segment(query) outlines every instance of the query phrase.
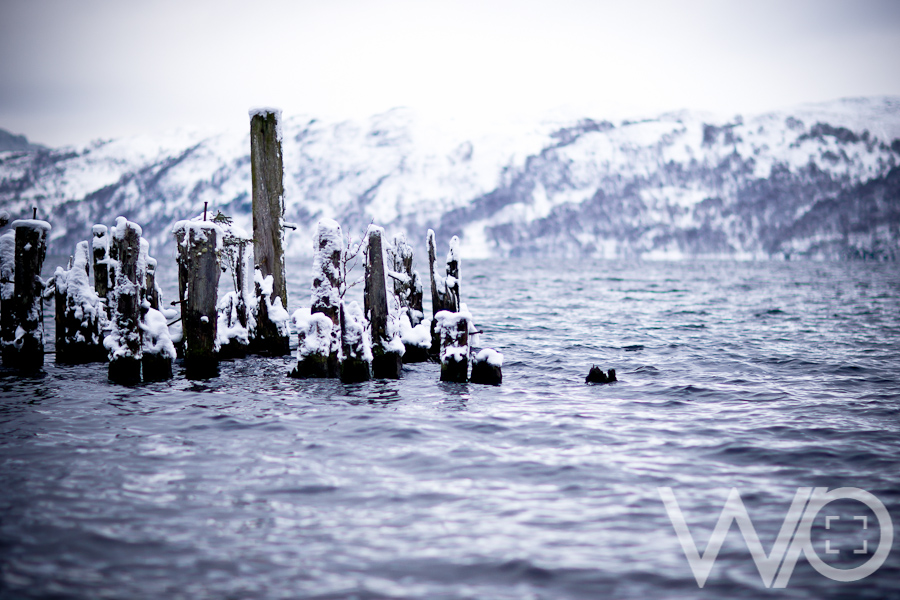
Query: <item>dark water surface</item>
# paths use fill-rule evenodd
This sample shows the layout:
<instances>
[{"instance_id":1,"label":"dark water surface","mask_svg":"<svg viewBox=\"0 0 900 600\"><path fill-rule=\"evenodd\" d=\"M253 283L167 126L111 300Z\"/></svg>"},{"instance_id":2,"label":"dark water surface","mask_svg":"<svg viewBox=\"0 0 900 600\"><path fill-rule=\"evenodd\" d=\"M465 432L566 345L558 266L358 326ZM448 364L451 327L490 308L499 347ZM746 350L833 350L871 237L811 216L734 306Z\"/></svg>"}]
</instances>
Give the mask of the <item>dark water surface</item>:
<instances>
[{"instance_id":1,"label":"dark water surface","mask_svg":"<svg viewBox=\"0 0 900 600\"><path fill-rule=\"evenodd\" d=\"M858 487L876 495L900 524L900 274L894 264L684 262L680 263L546 263L521 261L463 263L462 294L489 344L506 355L502 387L439 383L437 364L409 365L402 380L350 385L328 380L299 381L286 378L292 359L251 359L222 363L221 378L191 383L179 372L171 382L129 388L106 383L106 365L61 367L48 355L45 375L23 380L3 370L0 388L0 598L80 598L875 598L900 597L900 554L896 547L880 570L860 581L839 583L819 574L802 555L786 589L766 589L735 524L703 589L698 587L656 488L672 487L702 553L731 488L737 488L768 553L798 487ZM817 516L814 543L823 560L844 569L863 563L850 548L878 546L878 522L862 504L842 500ZM592 362L618 370L619 383L588 387L582 382ZM292 269L292 309L308 301L306 261ZM161 259L160 273L172 279L175 265ZM825 531L824 513L841 516ZM840 553L824 553L827 535ZM869 515L866 531L853 516Z\"/></svg>"}]
</instances>

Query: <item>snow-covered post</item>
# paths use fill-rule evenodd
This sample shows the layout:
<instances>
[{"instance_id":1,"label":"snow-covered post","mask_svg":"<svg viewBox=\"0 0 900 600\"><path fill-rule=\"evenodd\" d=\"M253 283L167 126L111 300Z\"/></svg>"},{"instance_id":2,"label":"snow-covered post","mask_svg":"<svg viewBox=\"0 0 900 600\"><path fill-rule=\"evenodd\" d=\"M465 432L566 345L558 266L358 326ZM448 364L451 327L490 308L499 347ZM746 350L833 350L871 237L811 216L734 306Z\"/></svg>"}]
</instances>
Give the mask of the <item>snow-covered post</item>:
<instances>
[{"instance_id":1,"label":"snow-covered post","mask_svg":"<svg viewBox=\"0 0 900 600\"><path fill-rule=\"evenodd\" d=\"M393 289L400 306L400 336L405 349L403 356L403 363L423 362L428 360L431 343L430 326L422 322L424 318L423 307L423 291L419 275L413 268L413 251L404 234L398 233L388 248L389 266L388 275L393 279Z\"/></svg>"},{"instance_id":2,"label":"snow-covered post","mask_svg":"<svg viewBox=\"0 0 900 600\"><path fill-rule=\"evenodd\" d=\"M94 287L97 295L105 301L108 297L110 280L109 275L109 238L107 234L108 230L106 226L101 224L97 224L92 227L92 246L94 277Z\"/></svg>"},{"instance_id":3,"label":"snow-covered post","mask_svg":"<svg viewBox=\"0 0 900 600\"><path fill-rule=\"evenodd\" d=\"M179 293L185 345L184 360L187 379L200 379L218 376L217 319L217 292L220 270L217 252L222 237L220 227L211 221L186 221L178 221L172 229L177 241L179 276Z\"/></svg>"},{"instance_id":4,"label":"snow-covered post","mask_svg":"<svg viewBox=\"0 0 900 600\"><path fill-rule=\"evenodd\" d=\"M3 359L5 364L27 371L39 370L43 365L44 356L42 310L41 304L44 287L40 274L46 253L46 240L51 227L45 220L15 220L11 225L15 232L14 255L14 291L12 301L3 304L11 304L14 322L15 331L11 344L4 345ZM10 261L8 255L3 263Z\"/></svg>"},{"instance_id":5,"label":"snow-covered post","mask_svg":"<svg viewBox=\"0 0 900 600\"><path fill-rule=\"evenodd\" d=\"M469 343L469 335L471 328L471 316L467 310L462 310L458 312L441 311L435 317L440 338L441 381L464 383L468 381Z\"/></svg>"},{"instance_id":6,"label":"snow-covered post","mask_svg":"<svg viewBox=\"0 0 900 600\"><path fill-rule=\"evenodd\" d=\"M356 302L345 303L341 301L339 313L341 331L342 357L340 369L340 378L343 383L358 383L371 379L371 364L373 358L368 337L365 331L365 319L362 310Z\"/></svg>"},{"instance_id":7,"label":"snow-covered post","mask_svg":"<svg viewBox=\"0 0 900 600\"><path fill-rule=\"evenodd\" d=\"M116 383L131 384L141 382L142 334L139 326L140 316L141 281L138 275L138 262L140 251L142 230L138 225L118 216L112 244L117 261L115 286L112 291L113 301L112 313L113 329L111 333L104 341L104 345L109 351L110 361L108 375L109 380Z\"/></svg>"},{"instance_id":8,"label":"snow-covered post","mask_svg":"<svg viewBox=\"0 0 900 600\"><path fill-rule=\"evenodd\" d=\"M321 377L335 378L340 376L340 316L341 290L343 286L342 265L344 254L343 238L340 225L332 219L323 219L318 222L314 246L314 258L310 314L307 318L300 310L293 316L298 334L298 362L290 376L300 378Z\"/></svg>"},{"instance_id":9,"label":"snow-covered post","mask_svg":"<svg viewBox=\"0 0 900 600\"><path fill-rule=\"evenodd\" d=\"M11 352L12 345L15 338L16 325L14 291L15 253L15 233L12 229L0 236L0 344L2 348L3 360L5 364L7 352Z\"/></svg>"},{"instance_id":10,"label":"snow-covered post","mask_svg":"<svg viewBox=\"0 0 900 600\"><path fill-rule=\"evenodd\" d=\"M432 340L432 353L436 354L440 348L441 340L437 325L436 316L440 311L457 312L460 308L459 271L459 238L455 235L450 241L450 246L445 267L445 275L438 273L436 262L436 246L434 230L429 229L427 236L432 295L433 318L431 326Z\"/></svg>"},{"instance_id":11,"label":"snow-covered post","mask_svg":"<svg viewBox=\"0 0 900 600\"><path fill-rule=\"evenodd\" d=\"M283 220L284 212L281 113L278 109L261 108L251 110L251 135L252 215L253 219L254 253L257 268L263 280L271 275L272 279L269 304L280 298L282 307L287 307L288 301L286 285L283 249L284 224ZM278 326L269 319L262 318L258 321L256 347L261 353L279 356L289 353L289 341ZM261 313L265 313L264 301L260 296L259 301Z\"/></svg>"},{"instance_id":12,"label":"snow-covered post","mask_svg":"<svg viewBox=\"0 0 900 600\"><path fill-rule=\"evenodd\" d=\"M54 275L56 307L56 362L61 363L79 364L104 361L108 358L103 345L101 329L106 319L100 299L91 286L89 269L91 260L88 242L78 242L70 268L66 270L58 266Z\"/></svg>"},{"instance_id":13,"label":"snow-covered post","mask_svg":"<svg viewBox=\"0 0 900 600\"><path fill-rule=\"evenodd\" d=\"M365 300L367 316L371 327L371 332L373 359L372 365L374 378L382 378L399 379L402 368L403 345L399 338L399 327L391 327L387 292L384 254L382 242L383 228L371 226L368 232L367 241L368 245L365 284Z\"/></svg>"},{"instance_id":14,"label":"snow-covered post","mask_svg":"<svg viewBox=\"0 0 900 600\"><path fill-rule=\"evenodd\" d=\"M250 347L250 341L254 334L256 326L255 311L257 304L249 276L254 273L251 247L252 237L239 227L232 224L230 219L221 214L212 220L219 224L223 231L224 236L222 257L229 263L234 289L220 298L217 305L218 316L217 331L220 358L240 358L246 356Z\"/></svg>"},{"instance_id":15,"label":"snow-covered post","mask_svg":"<svg viewBox=\"0 0 900 600\"><path fill-rule=\"evenodd\" d=\"M472 363L471 383L490 385L500 385L502 382L502 369L503 355L499 352L490 348L485 348L478 352L475 356Z\"/></svg>"},{"instance_id":16,"label":"snow-covered post","mask_svg":"<svg viewBox=\"0 0 900 600\"><path fill-rule=\"evenodd\" d=\"M157 265L157 259L148 256L146 263L145 278L145 291L146 299L152 309L159 311L160 294L156 283L155 276Z\"/></svg>"}]
</instances>

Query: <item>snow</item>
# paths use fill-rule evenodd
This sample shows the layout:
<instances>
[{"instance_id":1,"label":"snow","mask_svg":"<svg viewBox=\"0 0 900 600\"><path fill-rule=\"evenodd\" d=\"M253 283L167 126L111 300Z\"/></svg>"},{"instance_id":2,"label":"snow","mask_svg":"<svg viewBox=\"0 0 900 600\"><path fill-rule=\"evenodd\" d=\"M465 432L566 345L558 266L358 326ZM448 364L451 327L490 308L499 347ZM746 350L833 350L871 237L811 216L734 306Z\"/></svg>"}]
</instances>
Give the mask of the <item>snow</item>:
<instances>
[{"instance_id":1,"label":"snow","mask_svg":"<svg viewBox=\"0 0 900 600\"><path fill-rule=\"evenodd\" d=\"M292 319L300 341L298 348L298 362L308 356L317 354L323 356L328 356L331 352L334 325L329 317L321 313L311 313L306 309L298 309L293 315Z\"/></svg>"},{"instance_id":2,"label":"snow","mask_svg":"<svg viewBox=\"0 0 900 600\"><path fill-rule=\"evenodd\" d=\"M216 250L219 251L223 248L225 233L223 229L217 224L211 221L203 221L201 216L193 219L177 221L171 231L175 235L183 234L182 247L188 248L188 240L194 240L200 242L207 242L210 234L215 235Z\"/></svg>"},{"instance_id":3,"label":"snow","mask_svg":"<svg viewBox=\"0 0 900 600\"><path fill-rule=\"evenodd\" d=\"M290 335L289 324L290 316L283 306L281 297L271 298L273 291L273 276L269 275L265 277L262 276L261 271L257 268L254 272L254 282L260 286L263 301L266 303L266 307L269 320L275 325L281 335L286 337Z\"/></svg>"},{"instance_id":4,"label":"snow","mask_svg":"<svg viewBox=\"0 0 900 600\"><path fill-rule=\"evenodd\" d=\"M431 338L430 327L428 323L422 322L413 327L407 314L403 313L400 318L400 339L405 346L414 346L428 349L431 345Z\"/></svg>"},{"instance_id":5,"label":"snow","mask_svg":"<svg viewBox=\"0 0 900 600\"><path fill-rule=\"evenodd\" d=\"M344 303L344 321L343 346L347 346L352 357L361 359L367 362L371 362L373 358L369 336L366 330L366 322L362 309L356 301L353 301L348 303ZM344 359L342 347L342 361Z\"/></svg>"},{"instance_id":6,"label":"snow","mask_svg":"<svg viewBox=\"0 0 900 600\"><path fill-rule=\"evenodd\" d=\"M176 351L169 330L165 316L161 312L150 307L149 303L145 302L143 308L146 312L139 326L143 333L142 352L146 354L163 356L172 360L176 359Z\"/></svg>"},{"instance_id":7,"label":"snow","mask_svg":"<svg viewBox=\"0 0 900 600\"><path fill-rule=\"evenodd\" d=\"M259 107L255 108L251 108L248 112L251 119L255 116L260 116L265 118L270 114L274 114L276 122L276 136L279 143L282 143L283 139L282 120L282 112L280 108L266 107Z\"/></svg>"},{"instance_id":8,"label":"snow","mask_svg":"<svg viewBox=\"0 0 900 600\"><path fill-rule=\"evenodd\" d=\"M338 307L340 300L341 290L332 286L332 281L339 282L342 278L340 271L344 251L342 231L340 225L332 219L322 219L317 223L316 234L313 240L314 258L312 276L312 290L311 304L315 307ZM337 270L331 259L335 252L341 256Z\"/></svg>"},{"instance_id":9,"label":"snow","mask_svg":"<svg viewBox=\"0 0 900 600\"><path fill-rule=\"evenodd\" d=\"M491 348L486 348L479 351L474 358L474 363L480 363L485 362L496 367L502 367L503 361L503 354Z\"/></svg>"},{"instance_id":10,"label":"snow","mask_svg":"<svg viewBox=\"0 0 900 600\"><path fill-rule=\"evenodd\" d=\"M44 232L46 235L51 229L51 225L47 221L30 219L20 219L12 222L11 227L12 229L23 228L27 228Z\"/></svg>"}]
</instances>

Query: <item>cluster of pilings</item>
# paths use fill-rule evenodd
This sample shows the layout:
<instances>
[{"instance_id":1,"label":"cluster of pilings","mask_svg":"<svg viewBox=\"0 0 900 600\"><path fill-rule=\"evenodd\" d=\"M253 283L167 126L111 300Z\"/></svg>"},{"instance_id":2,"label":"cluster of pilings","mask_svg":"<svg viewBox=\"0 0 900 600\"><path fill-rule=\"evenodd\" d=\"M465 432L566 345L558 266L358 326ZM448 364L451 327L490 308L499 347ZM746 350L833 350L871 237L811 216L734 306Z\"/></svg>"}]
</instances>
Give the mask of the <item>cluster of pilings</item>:
<instances>
[{"instance_id":1,"label":"cluster of pilings","mask_svg":"<svg viewBox=\"0 0 900 600\"><path fill-rule=\"evenodd\" d=\"M157 261L149 256L149 246L137 224L119 216L114 227L94 225L92 240L78 243L66 269L60 266L47 284L40 277L50 225L37 219L14 221L11 231L0 237L0 342L4 364L35 371L43 365L42 297L55 296L57 363L109 362L109 380L127 384L171 378L174 358L182 355L187 378L206 378L218 375L219 359L250 355L283 356L290 352L284 253L284 201L280 110L250 110L253 208L253 237L220 213L209 219L205 205L203 215L177 222L172 231L177 246L178 297L171 305L180 305L181 317L170 323L176 312L164 308L156 276ZM339 223L327 218L318 223L315 237L311 307L296 312L293 318L299 343L293 376L337 378L349 383L378 378L399 379L404 363L440 361L442 381L500 384L502 355L491 349L473 350L473 338L479 333L460 295L459 239L453 236L442 272L438 267L435 232L428 230L427 243L433 313L425 322L422 282L414 268L414 250L402 234L386 240L383 228L371 225L358 243L345 240ZM350 261L362 258L365 267L363 305L346 299ZM235 289L218 298L219 278L229 271ZM170 325L181 330L170 336Z\"/></svg>"},{"instance_id":2,"label":"cluster of pilings","mask_svg":"<svg viewBox=\"0 0 900 600\"><path fill-rule=\"evenodd\" d=\"M376 378L396 379L400 377L403 364L431 360L441 362L441 381L501 384L502 354L487 348L473 354L472 339L478 333L466 305L460 302L459 238L452 238L443 274L437 270L434 231L428 230L429 265L434 316L428 323L424 322L422 285L413 265L413 250L402 234L387 242L382 227L370 226L359 244L344 240L340 225L329 218L318 222L314 245L311 305L308 312L302 308L292 316L298 337L297 363L290 375L297 378L332 377L350 383ZM343 298L349 288L347 264L363 254L365 264L364 307Z\"/></svg>"}]
</instances>

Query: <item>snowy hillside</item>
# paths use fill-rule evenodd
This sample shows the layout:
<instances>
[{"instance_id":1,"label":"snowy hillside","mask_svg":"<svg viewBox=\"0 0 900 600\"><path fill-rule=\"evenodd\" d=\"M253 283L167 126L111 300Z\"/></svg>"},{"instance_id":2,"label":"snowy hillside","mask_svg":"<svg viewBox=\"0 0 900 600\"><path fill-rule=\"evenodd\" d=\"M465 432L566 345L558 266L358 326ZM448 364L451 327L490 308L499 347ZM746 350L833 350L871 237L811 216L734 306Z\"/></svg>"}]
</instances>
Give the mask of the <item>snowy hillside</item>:
<instances>
[{"instance_id":1,"label":"snowy hillside","mask_svg":"<svg viewBox=\"0 0 900 600\"><path fill-rule=\"evenodd\" d=\"M433 227L443 239L459 233L465 257L543 252L570 255L673 257L692 255L750 257L900 258L900 97L843 100L754 116L724 118L686 111L621 123L574 118L473 135L454 122L428 123L409 109L396 109L361 122L325 122L304 116L287 117L284 128L286 219L302 226L288 235L288 253L309 254L315 221L325 216L337 219L347 231L359 232L371 221L423 241L426 227ZM154 246L170 242L172 222L200 213L205 201L250 228L249 121L246 133L210 135L183 133L95 142L83 148L40 149L0 152L0 206L15 216L30 214L32 205L53 224L51 251L66 253L89 234L91 223L110 223L120 214L143 225Z\"/></svg>"}]
</instances>

